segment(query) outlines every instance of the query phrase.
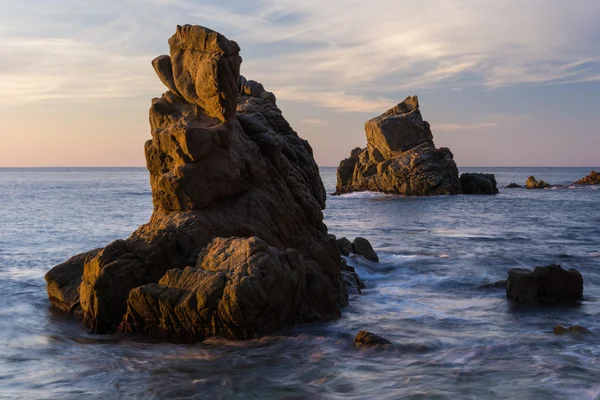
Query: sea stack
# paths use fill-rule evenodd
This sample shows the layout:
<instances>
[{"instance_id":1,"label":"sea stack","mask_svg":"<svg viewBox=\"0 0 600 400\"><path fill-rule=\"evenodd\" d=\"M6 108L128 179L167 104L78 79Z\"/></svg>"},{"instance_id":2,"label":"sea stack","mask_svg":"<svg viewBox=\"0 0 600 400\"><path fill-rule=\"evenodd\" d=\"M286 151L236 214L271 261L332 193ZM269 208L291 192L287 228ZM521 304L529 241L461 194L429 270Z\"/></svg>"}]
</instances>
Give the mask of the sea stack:
<instances>
[{"instance_id":1,"label":"sea stack","mask_svg":"<svg viewBox=\"0 0 600 400\"><path fill-rule=\"evenodd\" d=\"M381 115L366 122L365 127L367 142L367 147L363 149L359 148L352 150L350 157L341 162L337 171L336 195L356 191L372 191L413 196L446 195L461 194L462 190L457 167L451 151L447 148L436 149L429 123L422 118L417 95L406 99Z\"/></svg>"},{"instance_id":2,"label":"sea stack","mask_svg":"<svg viewBox=\"0 0 600 400\"><path fill-rule=\"evenodd\" d=\"M103 333L118 330L130 332L150 332L166 336L182 336L198 340L217 335L233 339L246 339L269 333L291 324L338 318L348 298L341 271L339 245L322 221L326 195L310 145L292 129L277 106L275 96L258 83L241 77L239 71L241 60L237 43L212 30L199 26L179 26L169 41L170 54L159 57L152 62L158 76L168 89L160 98L153 99L149 114L152 138L145 145L154 209L150 222L140 227L126 240L118 240L103 248L79 255L52 269L46 276L49 298L54 305L81 318L92 332Z\"/></svg>"}]
</instances>

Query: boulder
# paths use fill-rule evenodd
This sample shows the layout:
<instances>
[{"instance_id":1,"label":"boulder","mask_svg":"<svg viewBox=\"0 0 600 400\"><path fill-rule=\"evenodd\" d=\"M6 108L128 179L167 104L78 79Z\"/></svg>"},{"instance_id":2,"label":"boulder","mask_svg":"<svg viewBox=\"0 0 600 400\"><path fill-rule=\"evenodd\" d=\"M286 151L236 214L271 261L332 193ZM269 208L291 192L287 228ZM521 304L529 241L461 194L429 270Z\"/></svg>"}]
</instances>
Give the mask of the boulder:
<instances>
[{"instance_id":1,"label":"boulder","mask_svg":"<svg viewBox=\"0 0 600 400\"><path fill-rule=\"evenodd\" d=\"M516 268L510 270L508 276L506 290L507 298L519 303L543 303L550 304L576 301L581 299L583 295L583 279L580 273L574 269L565 270L559 265L552 264L544 267L536 267L534 271L526 269Z\"/></svg>"},{"instance_id":2,"label":"boulder","mask_svg":"<svg viewBox=\"0 0 600 400\"><path fill-rule=\"evenodd\" d=\"M367 239L360 237L356 237L352 243L353 254L354 253L362 256L368 260L376 262L380 262L378 256Z\"/></svg>"},{"instance_id":3,"label":"boulder","mask_svg":"<svg viewBox=\"0 0 600 400\"><path fill-rule=\"evenodd\" d=\"M575 182L575 184L584 185L600 185L600 173L595 171L592 171L589 175Z\"/></svg>"},{"instance_id":4,"label":"boulder","mask_svg":"<svg viewBox=\"0 0 600 400\"><path fill-rule=\"evenodd\" d=\"M341 255L346 256L347 256L354 251L353 250L352 243L345 237L341 237L338 241L339 246Z\"/></svg>"},{"instance_id":5,"label":"boulder","mask_svg":"<svg viewBox=\"0 0 600 400\"><path fill-rule=\"evenodd\" d=\"M460 177L462 191L464 195L465 194L489 195L498 194L497 184L494 174L474 173L463 173Z\"/></svg>"},{"instance_id":6,"label":"boulder","mask_svg":"<svg viewBox=\"0 0 600 400\"><path fill-rule=\"evenodd\" d=\"M553 332L558 335L561 335L569 333L580 334L591 334L592 332L588 329L582 326L578 325L576 325L568 327L561 325L557 325L553 328Z\"/></svg>"},{"instance_id":7,"label":"boulder","mask_svg":"<svg viewBox=\"0 0 600 400\"><path fill-rule=\"evenodd\" d=\"M534 176L531 176L527 179L526 184L526 188L529 189L543 189L553 186L548 183L542 180L537 181Z\"/></svg>"},{"instance_id":8,"label":"boulder","mask_svg":"<svg viewBox=\"0 0 600 400\"><path fill-rule=\"evenodd\" d=\"M521 186L515 183L511 183L504 188L521 188Z\"/></svg>"},{"instance_id":9,"label":"boulder","mask_svg":"<svg viewBox=\"0 0 600 400\"><path fill-rule=\"evenodd\" d=\"M440 195L458 194L462 193L457 167L454 161L452 152L446 148L435 148L429 124L423 120L419 108L418 97L408 97L402 102L378 117L366 122L365 127L367 142L367 148L355 148L347 159L343 160L338 167L337 174L336 194L360 191L372 191L413 196Z\"/></svg>"},{"instance_id":10,"label":"boulder","mask_svg":"<svg viewBox=\"0 0 600 400\"><path fill-rule=\"evenodd\" d=\"M328 234L323 219L326 194L310 144L298 136L283 116L272 95L257 83L249 83L239 75L240 58L238 45L210 29L187 25L179 28L170 40L171 54L152 61L158 76L168 89L160 98L153 98L149 113L152 138L145 145L146 164L149 171L154 210L149 222L141 226L127 239L115 241L101 250L82 254L54 268L47 276L49 297L54 304L79 316L92 332L104 333L116 330L181 335L199 340L215 334L237 340L268 333L290 324L338 318L349 297L342 276L339 247L336 238Z\"/></svg>"},{"instance_id":11,"label":"boulder","mask_svg":"<svg viewBox=\"0 0 600 400\"><path fill-rule=\"evenodd\" d=\"M366 331L361 331L355 336L354 343L355 347L360 348L369 348L374 347L391 345L393 343L388 340L382 337L370 332Z\"/></svg>"}]
</instances>

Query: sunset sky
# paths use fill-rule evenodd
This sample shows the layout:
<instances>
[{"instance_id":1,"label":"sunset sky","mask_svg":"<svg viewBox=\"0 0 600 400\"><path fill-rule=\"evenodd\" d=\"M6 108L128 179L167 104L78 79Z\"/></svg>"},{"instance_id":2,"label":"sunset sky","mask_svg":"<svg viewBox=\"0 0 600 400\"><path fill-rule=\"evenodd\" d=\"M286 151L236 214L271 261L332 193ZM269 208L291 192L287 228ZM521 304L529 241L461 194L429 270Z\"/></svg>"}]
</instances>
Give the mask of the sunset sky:
<instances>
[{"instance_id":1,"label":"sunset sky","mask_svg":"<svg viewBox=\"0 0 600 400\"><path fill-rule=\"evenodd\" d=\"M143 144L150 136L147 114L151 99L165 91L149 62L159 54L169 54L167 41L178 24L198 24L211 28L240 43L243 76L262 82L266 89L275 93L280 107L297 132L312 144L318 164L335 167L354 147L365 147L364 122L413 94L419 95L423 117L431 123L436 145L451 147L458 166L600 166L600 1L596 0L381 0L377 1L271 0L258 1L124 0L0 0L0 167L41 166L144 166Z\"/></svg>"}]
</instances>

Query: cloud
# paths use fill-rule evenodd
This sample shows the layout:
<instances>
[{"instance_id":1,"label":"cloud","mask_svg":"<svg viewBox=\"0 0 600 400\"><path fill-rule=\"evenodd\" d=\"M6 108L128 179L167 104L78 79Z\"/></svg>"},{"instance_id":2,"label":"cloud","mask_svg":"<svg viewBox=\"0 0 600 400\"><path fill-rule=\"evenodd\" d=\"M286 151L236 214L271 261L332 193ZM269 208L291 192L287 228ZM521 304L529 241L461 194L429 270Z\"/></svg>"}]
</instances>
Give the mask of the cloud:
<instances>
[{"instance_id":1,"label":"cloud","mask_svg":"<svg viewBox=\"0 0 600 400\"><path fill-rule=\"evenodd\" d=\"M600 77L600 55L597 50L600 4L595 0L579 0L575 8L570 0L460 0L424 0L417 2L340 0L331 2L286 0L232 1L226 3L214 0L108 0L100 4L71 0L43 1L6 2L0 21L0 91L14 102L69 101L107 101L159 94L162 88L149 65L151 58L167 51L166 41L178 23L199 23L218 30L240 43L244 60L243 73L249 78L261 81L281 99L312 104L344 112L381 112L409 94L428 89L467 90L473 87L495 90L511 85L538 85L598 81Z\"/></svg>"}]
</instances>

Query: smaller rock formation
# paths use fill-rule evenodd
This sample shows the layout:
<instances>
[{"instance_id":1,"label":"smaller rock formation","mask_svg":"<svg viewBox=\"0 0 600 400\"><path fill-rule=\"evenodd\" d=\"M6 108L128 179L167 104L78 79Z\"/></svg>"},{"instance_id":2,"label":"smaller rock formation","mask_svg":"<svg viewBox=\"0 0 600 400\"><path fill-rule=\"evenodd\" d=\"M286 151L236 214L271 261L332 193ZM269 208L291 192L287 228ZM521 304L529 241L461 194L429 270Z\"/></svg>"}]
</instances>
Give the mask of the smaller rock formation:
<instances>
[{"instance_id":1,"label":"smaller rock formation","mask_svg":"<svg viewBox=\"0 0 600 400\"><path fill-rule=\"evenodd\" d=\"M373 347L390 345L393 343L388 340L382 337L370 332L366 331L360 331L355 338L354 343L355 347L360 348L369 348Z\"/></svg>"},{"instance_id":2,"label":"smaller rock formation","mask_svg":"<svg viewBox=\"0 0 600 400\"><path fill-rule=\"evenodd\" d=\"M515 183L511 183L504 188L521 188L521 186Z\"/></svg>"},{"instance_id":3,"label":"smaller rock formation","mask_svg":"<svg viewBox=\"0 0 600 400\"><path fill-rule=\"evenodd\" d=\"M556 325L553 330L554 334L561 335L569 333L580 334L591 334L592 332L588 329L582 326L578 325L576 325L568 327L561 325Z\"/></svg>"},{"instance_id":4,"label":"smaller rock formation","mask_svg":"<svg viewBox=\"0 0 600 400\"><path fill-rule=\"evenodd\" d=\"M463 194L490 195L497 194L499 193L495 177L493 174L476 173L463 173L460 177L461 185Z\"/></svg>"},{"instance_id":5,"label":"smaller rock formation","mask_svg":"<svg viewBox=\"0 0 600 400\"><path fill-rule=\"evenodd\" d=\"M529 189L544 189L552 186L552 185L542 180L537 181L535 177L531 176L527 179L526 184L526 188Z\"/></svg>"},{"instance_id":6,"label":"smaller rock formation","mask_svg":"<svg viewBox=\"0 0 600 400\"><path fill-rule=\"evenodd\" d=\"M378 256L367 239L361 237L357 237L352 243L353 253L357 254L362 256L368 260L376 262L379 262L379 258Z\"/></svg>"},{"instance_id":7,"label":"smaller rock formation","mask_svg":"<svg viewBox=\"0 0 600 400\"><path fill-rule=\"evenodd\" d=\"M565 270L559 265L552 264L544 267L536 267L534 271L518 268L514 268L509 271L506 289L506 294L507 298L516 302L529 304L538 303L552 304L566 302L573 302L581 299L583 295L583 279L581 274L577 270L573 269Z\"/></svg>"},{"instance_id":8,"label":"smaller rock formation","mask_svg":"<svg viewBox=\"0 0 600 400\"><path fill-rule=\"evenodd\" d=\"M379 258L378 256L367 239L360 237L355 238L353 242L350 242L347 238L343 237L338 239L338 243L340 250L341 255L347 256L353 253L362 256L366 259L375 262L379 262Z\"/></svg>"},{"instance_id":9,"label":"smaller rock formation","mask_svg":"<svg viewBox=\"0 0 600 400\"><path fill-rule=\"evenodd\" d=\"M584 185L600 185L600 173L595 171L592 171L589 175L575 182L575 184Z\"/></svg>"},{"instance_id":10,"label":"smaller rock formation","mask_svg":"<svg viewBox=\"0 0 600 400\"><path fill-rule=\"evenodd\" d=\"M373 191L411 196L449 195L462 193L457 167L454 161L452 152L447 148L435 148L429 123L423 120L419 108L418 97L408 97L402 102L381 115L366 122L365 127L367 142L367 147L363 149L357 148L352 151L350 157L341 162L337 171L336 194L360 191Z\"/></svg>"}]
</instances>

